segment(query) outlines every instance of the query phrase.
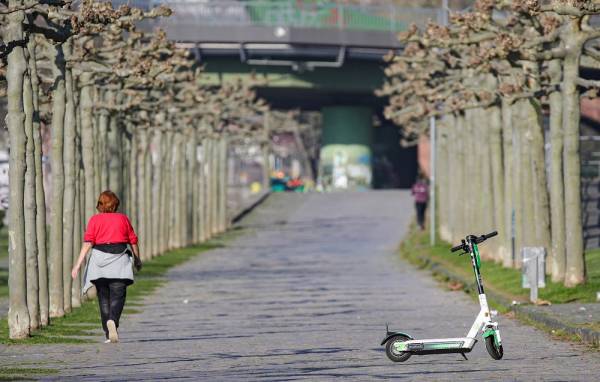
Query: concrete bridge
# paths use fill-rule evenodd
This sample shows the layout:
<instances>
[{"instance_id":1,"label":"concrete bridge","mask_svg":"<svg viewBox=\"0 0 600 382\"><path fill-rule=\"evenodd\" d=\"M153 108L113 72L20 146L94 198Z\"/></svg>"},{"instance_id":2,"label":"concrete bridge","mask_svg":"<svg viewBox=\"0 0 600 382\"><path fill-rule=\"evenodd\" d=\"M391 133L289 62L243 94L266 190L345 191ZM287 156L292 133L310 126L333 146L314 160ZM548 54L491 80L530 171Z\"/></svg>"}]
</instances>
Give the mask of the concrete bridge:
<instances>
[{"instance_id":1,"label":"concrete bridge","mask_svg":"<svg viewBox=\"0 0 600 382\"><path fill-rule=\"evenodd\" d=\"M278 1L180 0L129 0L129 4L143 8L164 4L172 8L174 13L172 17L145 24L148 29L163 28L170 39L193 51L206 68L205 83L216 85L224 81L255 78L262 83L257 88L258 95L266 100L276 109L295 109L321 111L323 118L323 126L320 174L323 181L334 185L336 177L343 180L337 185L352 188L386 184L398 187L409 187L416 174L416 149L400 149L398 129L385 121L381 114L385 100L376 97L373 92L383 84L383 56L391 50L401 49L396 35L413 23L424 25L428 20L441 21L445 14L441 9L402 7L387 1L380 1L373 5L356 5L327 1L282 0ZM383 175L373 181L372 165L385 167L395 177L393 183ZM379 117L382 126L373 129L374 117Z\"/></svg>"}]
</instances>

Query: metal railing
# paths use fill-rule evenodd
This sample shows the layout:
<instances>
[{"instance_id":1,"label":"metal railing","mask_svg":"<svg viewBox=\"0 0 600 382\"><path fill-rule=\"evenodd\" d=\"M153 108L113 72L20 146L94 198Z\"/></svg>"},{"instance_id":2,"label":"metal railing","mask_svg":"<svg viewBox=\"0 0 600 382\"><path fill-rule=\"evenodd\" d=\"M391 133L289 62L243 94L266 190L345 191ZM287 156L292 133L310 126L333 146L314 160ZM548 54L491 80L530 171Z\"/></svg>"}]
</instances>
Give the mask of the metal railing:
<instances>
[{"instance_id":1,"label":"metal railing","mask_svg":"<svg viewBox=\"0 0 600 382\"><path fill-rule=\"evenodd\" d=\"M164 3L173 9L174 15L166 22L171 24L180 22L185 24L198 23L203 25L285 27L320 29L334 29L399 32L405 30L412 22L422 26L429 20L441 22L443 12L437 8L415 8L398 6L391 3L363 5L338 3L334 1L266 0L232 1L226 0L114 0L113 5L128 4L137 7L147 9Z\"/></svg>"}]
</instances>

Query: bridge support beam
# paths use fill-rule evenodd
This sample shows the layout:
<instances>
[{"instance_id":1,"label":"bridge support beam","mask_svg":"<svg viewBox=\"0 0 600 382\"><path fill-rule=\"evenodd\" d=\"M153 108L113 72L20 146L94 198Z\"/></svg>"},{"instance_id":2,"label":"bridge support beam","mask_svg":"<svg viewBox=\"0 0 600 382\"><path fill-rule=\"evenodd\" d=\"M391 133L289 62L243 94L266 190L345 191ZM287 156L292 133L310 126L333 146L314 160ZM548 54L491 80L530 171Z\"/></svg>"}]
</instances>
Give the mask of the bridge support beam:
<instances>
[{"instance_id":1,"label":"bridge support beam","mask_svg":"<svg viewBox=\"0 0 600 382\"><path fill-rule=\"evenodd\" d=\"M323 123L322 140L319 169L319 181L325 190L366 189L371 187L372 171L371 163L372 153L371 149L372 135L372 108L364 106L332 106L322 108Z\"/></svg>"}]
</instances>

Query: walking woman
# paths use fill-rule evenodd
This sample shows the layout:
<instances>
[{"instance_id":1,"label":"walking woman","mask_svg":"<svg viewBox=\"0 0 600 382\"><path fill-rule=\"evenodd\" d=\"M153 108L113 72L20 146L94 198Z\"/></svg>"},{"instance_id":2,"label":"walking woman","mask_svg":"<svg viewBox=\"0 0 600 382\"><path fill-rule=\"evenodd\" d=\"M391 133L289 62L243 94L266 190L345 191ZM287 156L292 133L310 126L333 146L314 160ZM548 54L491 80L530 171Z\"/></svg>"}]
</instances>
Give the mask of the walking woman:
<instances>
[{"instance_id":1,"label":"walking woman","mask_svg":"<svg viewBox=\"0 0 600 382\"><path fill-rule=\"evenodd\" d=\"M417 216L417 223L421 230L425 230L425 214L427 206L429 195L429 190L428 185L423 175L419 175L419 176L416 182L413 186L411 191L415 201L415 205Z\"/></svg>"},{"instance_id":2,"label":"walking woman","mask_svg":"<svg viewBox=\"0 0 600 382\"><path fill-rule=\"evenodd\" d=\"M118 342L118 334L119 320L126 300L126 288L133 283L133 274L132 265L141 270L141 263L138 246L138 239L127 215L116 212L120 202L117 196L111 191L105 191L100 194L96 208L99 213L92 216L88 223L78 261L72 269L72 277L75 279L87 253L92 250L84 277L84 294L92 285L96 286L102 324L106 339L105 343L112 342Z\"/></svg>"}]
</instances>

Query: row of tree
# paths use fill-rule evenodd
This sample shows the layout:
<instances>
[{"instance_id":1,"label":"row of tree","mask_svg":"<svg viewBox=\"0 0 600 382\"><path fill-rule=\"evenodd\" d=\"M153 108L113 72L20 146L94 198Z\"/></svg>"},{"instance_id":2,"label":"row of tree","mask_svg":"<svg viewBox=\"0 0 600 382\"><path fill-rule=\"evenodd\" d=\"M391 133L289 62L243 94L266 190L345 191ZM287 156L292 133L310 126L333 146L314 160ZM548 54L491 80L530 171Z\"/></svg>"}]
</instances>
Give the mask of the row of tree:
<instances>
[{"instance_id":1,"label":"row of tree","mask_svg":"<svg viewBox=\"0 0 600 382\"><path fill-rule=\"evenodd\" d=\"M236 82L213 88L201 85L201 68L186 50L179 49L160 31L144 35L135 26L144 19L170 16L171 12L166 6L144 11L126 6L114 10L109 2L82 1L75 7L70 0L10 0L1 2L0 15L3 43L0 53L3 59L2 73L6 80L7 118L10 142L9 281L9 329L11 338L24 338L33 330L49 324L51 318L62 316L81 304L81 280L71 280L70 270L80 248L84 225L94 213L98 194L106 188L116 192L122 202L120 210L128 214L139 236L142 259L148 259L170 249L204 241L227 228L227 153L229 143L260 137L262 124L252 123L252 116L266 112L267 108L248 87ZM50 173L42 172L42 129L50 127ZM49 217L45 200L44 179L50 177Z\"/></svg>"},{"instance_id":2,"label":"row of tree","mask_svg":"<svg viewBox=\"0 0 600 382\"><path fill-rule=\"evenodd\" d=\"M600 28L590 20L600 12L597 2L562 0L478 0L469 12L453 14L449 26L430 24L422 31L414 27L399 37L406 44L402 54L389 57L390 63L386 71L389 79L379 93L391 97L385 115L404 127L404 136L407 141L426 133L430 117L436 117L440 125L437 149L439 212L440 235L446 240L455 242L467 234L497 229L502 235L488 255L507 266L520 267L522 262L519 249L525 246L542 246L548 250L548 269L553 281L572 286L585 282L584 247L582 227L581 175L579 150L580 97L595 97L598 82L581 77L581 67L600 68ZM545 140L544 118L549 118L549 131ZM515 231L515 251L511 250L511 233Z\"/></svg>"}]
</instances>

